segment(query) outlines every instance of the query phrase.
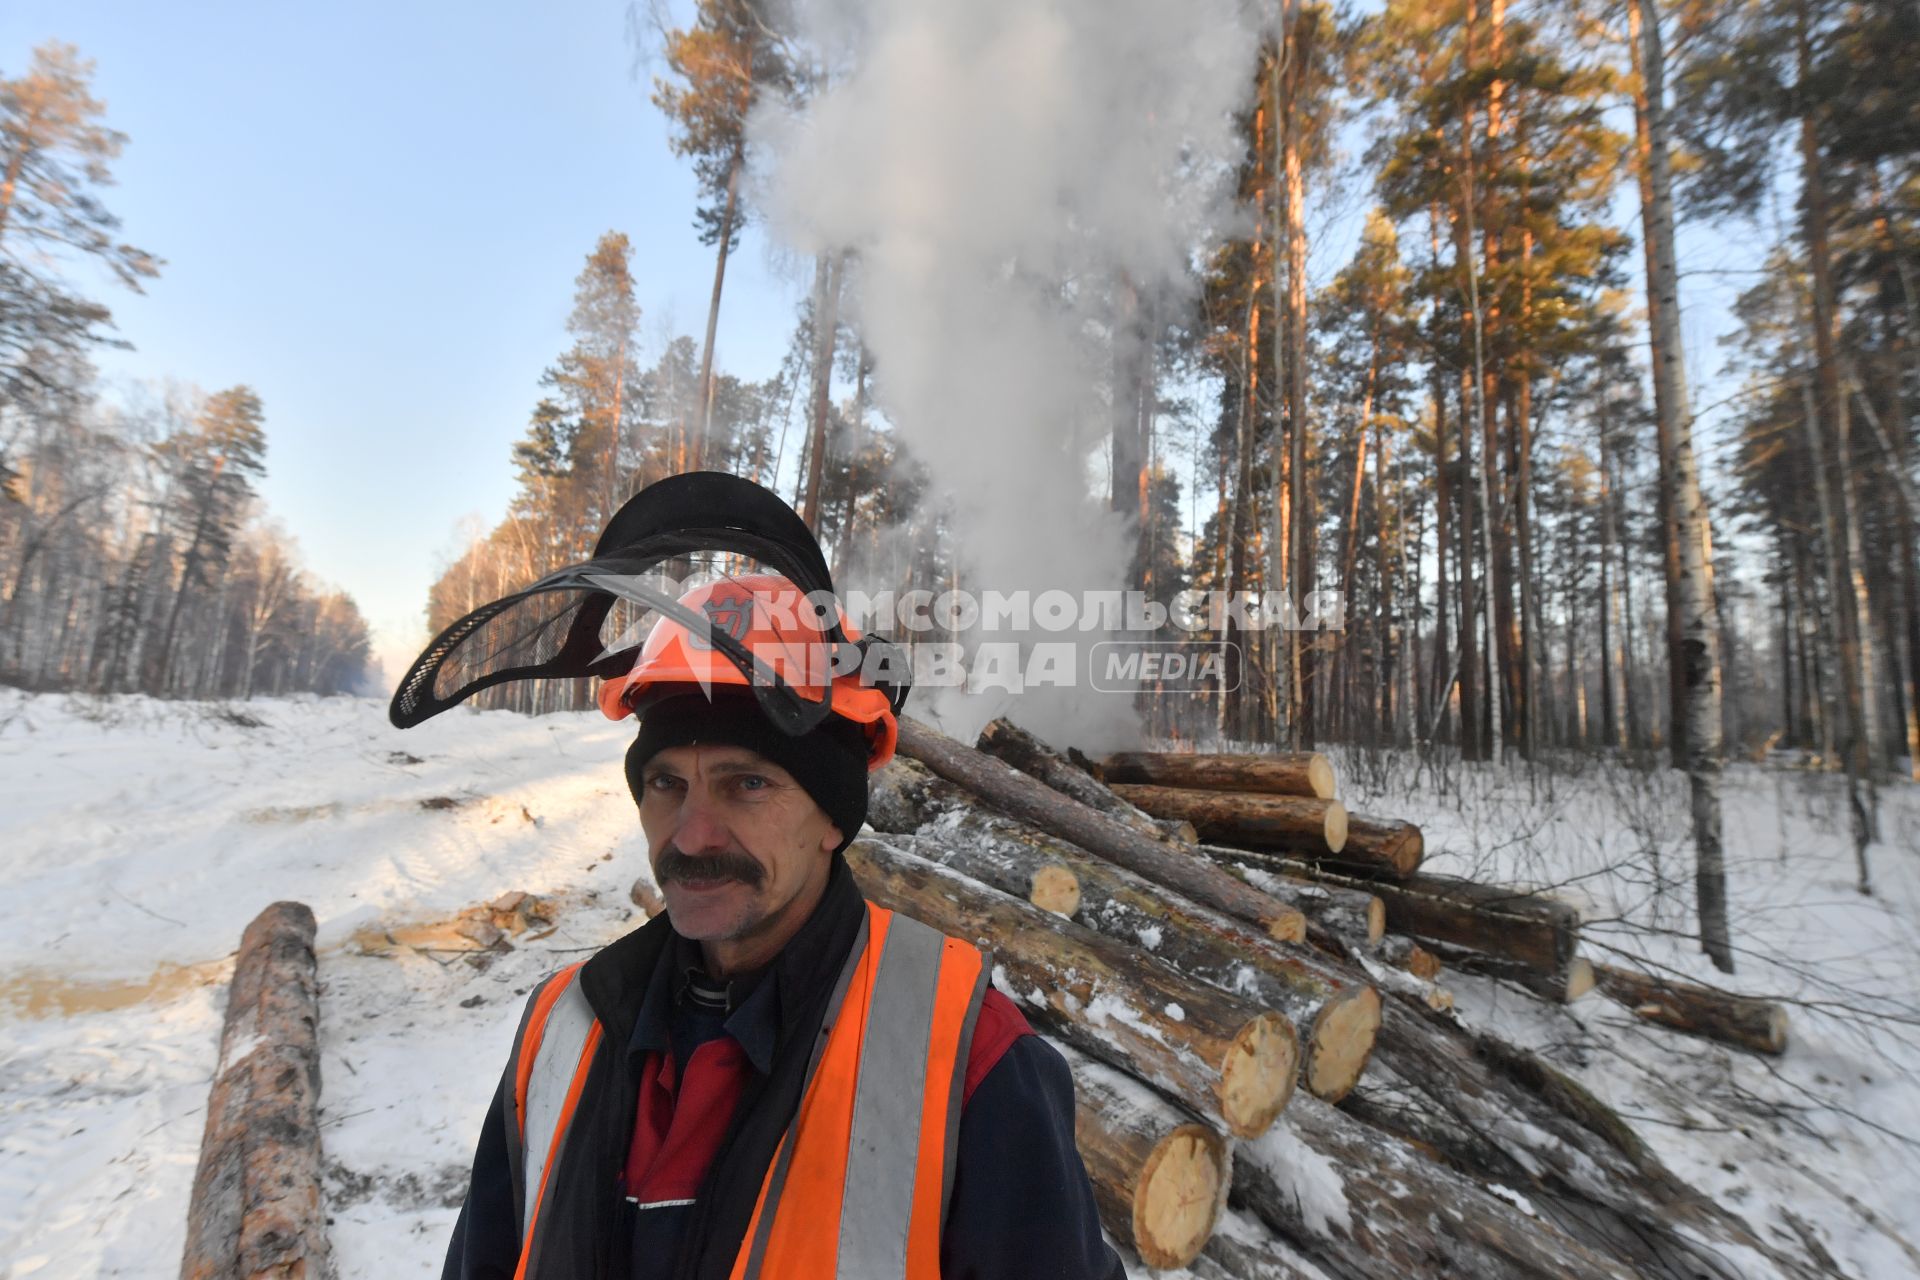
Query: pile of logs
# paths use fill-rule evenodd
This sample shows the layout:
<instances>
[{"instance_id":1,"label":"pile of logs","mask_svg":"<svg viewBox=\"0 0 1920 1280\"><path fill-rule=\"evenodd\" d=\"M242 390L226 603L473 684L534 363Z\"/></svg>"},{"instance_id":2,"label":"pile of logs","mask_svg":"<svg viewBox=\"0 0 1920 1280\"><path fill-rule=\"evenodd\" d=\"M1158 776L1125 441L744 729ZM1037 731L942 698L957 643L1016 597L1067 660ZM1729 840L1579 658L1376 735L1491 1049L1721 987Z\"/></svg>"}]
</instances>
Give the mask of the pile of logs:
<instances>
[{"instance_id":1,"label":"pile of logs","mask_svg":"<svg viewBox=\"0 0 1920 1280\"><path fill-rule=\"evenodd\" d=\"M868 834L847 855L868 897L991 951L997 982L1066 1053L1077 1084L1076 1136L1109 1230L1153 1268L1192 1267L1195 1276L1737 1277L1756 1256L1787 1276L1819 1274L1808 1260L1783 1253L1662 1167L1619 1116L1534 1054L1467 1029L1452 1017L1444 969L1484 975L1546 1000L1573 1001L1596 989L1649 1020L1765 1053L1784 1048L1784 1018L1776 1007L1590 963L1579 955L1578 911L1550 896L1421 872L1425 841L1416 825L1349 815L1325 757L1126 753L1095 761L1062 755L1005 721L995 721L972 748L903 720L898 758L876 778Z\"/></svg>"}]
</instances>

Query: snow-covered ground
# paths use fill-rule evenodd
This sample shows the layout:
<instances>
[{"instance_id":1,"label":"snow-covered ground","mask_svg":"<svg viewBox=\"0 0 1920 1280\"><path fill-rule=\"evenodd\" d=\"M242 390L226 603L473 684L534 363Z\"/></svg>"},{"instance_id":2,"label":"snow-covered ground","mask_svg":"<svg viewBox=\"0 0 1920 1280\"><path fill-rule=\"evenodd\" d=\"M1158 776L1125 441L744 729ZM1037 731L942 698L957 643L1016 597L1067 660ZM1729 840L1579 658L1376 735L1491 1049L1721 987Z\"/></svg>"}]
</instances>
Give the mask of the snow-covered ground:
<instances>
[{"instance_id":1,"label":"snow-covered ground","mask_svg":"<svg viewBox=\"0 0 1920 1280\"><path fill-rule=\"evenodd\" d=\"M646 862L618 765L630 728L589 715L537 718L459 711L403 734L368 700L265 701L226 706L0 694L0 1006L0 1277L157 1276L175 1271L232 953L244 925L269 901L304 900L320 920L327 1189L343 1276L436 1275L473 1142L529 985L636 924L626 891ZM1727 829L1741 989L1797 1001L1789 1054L1770 1062L1648 1027L1600 996L1554 1010L1483 981L1448 975L1464 1017L1541 1050L1623 1110L1673 1167L1784 1244L1810 1239L1849 1277L1920 1275L1920 799L1904 784L1884 790L1874 899L1857 896L1835 781L1803 772L1740 767L1728 774ZM1342 792L1356 810L1422 821L1433 868L1552 885L1583 903L1594 958L1622 952L1703 980L1715 976L1684 935L1692 901L1682 779L1597 764L1549 778L1493 768L1417 774L1409 758L1341 756ZM407 926L431 925L513 889L559 900L557 928L524 935L484 964Z\"/></svg>"}]
</instances>

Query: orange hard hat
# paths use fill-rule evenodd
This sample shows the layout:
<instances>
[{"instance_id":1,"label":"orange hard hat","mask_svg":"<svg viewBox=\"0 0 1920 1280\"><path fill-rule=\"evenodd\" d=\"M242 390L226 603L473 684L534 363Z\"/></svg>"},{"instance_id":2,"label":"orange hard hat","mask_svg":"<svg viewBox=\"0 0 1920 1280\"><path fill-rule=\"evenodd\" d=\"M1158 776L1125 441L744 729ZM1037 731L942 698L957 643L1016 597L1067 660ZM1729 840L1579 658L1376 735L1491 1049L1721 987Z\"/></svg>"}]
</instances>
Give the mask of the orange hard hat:
<instances>
[{"instance_id":1,"label":"orange hard hat","mask_svg":"<svg viewBox=\"0 0 1920 1280\"><path fill-rule=\"evenodd\" d=\"M686 592L677 603L704 616L708 628L725 633L745 647L762 666L814 704L830 698L830 713L859 725L866 739L869 772L882 768L894 755L898 729L894 703L886 690L862 679L865 650L844 611L835 606L839 627L849 644L836 646L827 634L830 628L809 596L788 579L769 573L725 578ZM698 689L712 696L716 687L747 688L750 677L700 630L665 615L657 620L628 672L605 679L597 698L605 716L619 721L661 698ZM836 674L836 663L856 667Z\"/></svg>"}]
</instances>

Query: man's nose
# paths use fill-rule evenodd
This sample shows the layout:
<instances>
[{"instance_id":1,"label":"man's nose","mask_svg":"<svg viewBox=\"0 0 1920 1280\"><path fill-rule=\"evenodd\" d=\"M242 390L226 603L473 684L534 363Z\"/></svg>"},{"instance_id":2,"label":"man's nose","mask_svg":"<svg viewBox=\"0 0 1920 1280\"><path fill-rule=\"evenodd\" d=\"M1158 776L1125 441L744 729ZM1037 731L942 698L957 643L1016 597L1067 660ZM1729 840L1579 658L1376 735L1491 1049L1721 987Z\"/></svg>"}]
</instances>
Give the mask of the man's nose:
<instances>
[{"instance_id":1,"label":"man's nose","mask_svg":"<svg viewBox=\"0 0 1920 1280\"><path fill-rule=\"evenodd\" d=\"M672 843L683 853L694 854L725 849L730 843L730 834L716 807L704 793L704 788L690 787L680 807L679 820L672 835Z\"/></svg>"}]
</instances>

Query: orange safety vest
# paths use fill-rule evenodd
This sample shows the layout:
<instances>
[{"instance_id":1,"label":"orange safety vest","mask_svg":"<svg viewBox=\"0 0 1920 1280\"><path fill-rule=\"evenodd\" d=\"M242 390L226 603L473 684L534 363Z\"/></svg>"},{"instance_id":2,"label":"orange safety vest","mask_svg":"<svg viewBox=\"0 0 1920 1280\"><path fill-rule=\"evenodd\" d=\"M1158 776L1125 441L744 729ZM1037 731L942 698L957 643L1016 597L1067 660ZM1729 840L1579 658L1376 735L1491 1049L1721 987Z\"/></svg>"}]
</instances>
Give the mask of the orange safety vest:
<instances>
[{"instance_id":1,"label":"orange safety vest","mask_svg":"<svg viewBox=\"0 0 1920 1280\"><path fill-rule=\"evenodd\" d=\"M939 1245L950 1197L965 1074L973 1028L990 976L979 949L868 902L865 920L835 985L797 1110L769 1167L731 1274L732 1280L870 1280L874 1277L939 1280ZM529 1280L529 1262L550 1173L559 1160L603 1032L580 987L578 963L552 976L535 995L515 1046L513 1112L521 1154L523 1235L515 1280Z\"/></svg>"}]
</instances>

